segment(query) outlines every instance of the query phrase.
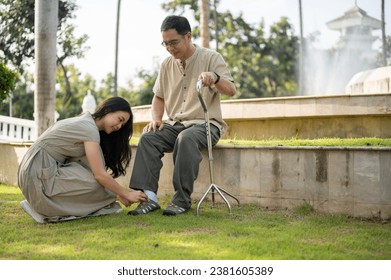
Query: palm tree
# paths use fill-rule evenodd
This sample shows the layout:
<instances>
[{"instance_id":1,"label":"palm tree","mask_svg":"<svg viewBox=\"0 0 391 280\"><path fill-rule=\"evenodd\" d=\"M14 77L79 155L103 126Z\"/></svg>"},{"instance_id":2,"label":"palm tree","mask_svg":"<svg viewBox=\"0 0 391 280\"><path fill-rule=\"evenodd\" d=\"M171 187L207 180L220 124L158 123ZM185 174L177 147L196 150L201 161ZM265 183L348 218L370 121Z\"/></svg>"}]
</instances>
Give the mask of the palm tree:
<instances>
[{"instance_id":1,"label":"palm tree","mask_svg":"<svg viewBox=\"0 0 391 280\"><path fill-rule=\"evenodd\" d=\"M205 48L209 48L210 35L209 32L209 24L208 26L209 20L209 0L201 0L200 17L200 24L201 46Z\"/></svg>"},{"instance_id":2,"label":"palm tree","mask_svg":"<svg viewBox=\"0 0 391 280\"><path fill-rule=\"evenodd\" d=\"M55 94L56 72L56 37L58 21L58 8L59 4L58 0L35 0L35 74L34 78L35 82L34 109L34 116L36 124L36 132L38 137L41 134L50 126L54 123L55 115Z\"/></svg>"},{"instance_id":3,"label":"palm tree","mask_svg":"<svg viewBox=\"0 0 391 280\"><path fill-rule=\"evenodd\" d=\"M381 20L382 38L382 43L383 49L382 47L383 53L383 66L387 66L386 52L387 46L386 42L385 25L385 1L383 0L381 2Z\"/></svg>"},{"instance_id":4,"label":"palm tree","mask_svg":"<svg viewBox=\"0 0 391 280\"><path fill-rule=\"evenodd\" d=\"M219 49L219 28L218 21L217 4L217 0L214 0L213 3L213 16L215 24L215 40L216 44L215 49L218 53Z\"/></svg>"},{"instance_id":5,"label":"palm tree","mask_svg":"<svg viewBox=\"0 0 391 280\"><path fill-rule=\"evenodd\" d=\"M118 89L117 91L118 85L117 87L118 75L118 53L119 35L119 28L120 16L120 12L121 0L118 0L117 4L117 8L116 27L116 35L115 54L115 62L114 81L114 96L117 96L118 94Z\"/></svg>"},{"instance_id":6,"label":"palm tree","mask_svg":"<svg viewBox=\"0 0 391 280\"><path fill-rule=\"evenodd\" d=\"M300 40L299 67L299 94L303 95L305 90L304 83L304 45L303 28L303 24L302 5L301 0L299 0L299 10L300 30Z\"/></svg>"}]
</instances>

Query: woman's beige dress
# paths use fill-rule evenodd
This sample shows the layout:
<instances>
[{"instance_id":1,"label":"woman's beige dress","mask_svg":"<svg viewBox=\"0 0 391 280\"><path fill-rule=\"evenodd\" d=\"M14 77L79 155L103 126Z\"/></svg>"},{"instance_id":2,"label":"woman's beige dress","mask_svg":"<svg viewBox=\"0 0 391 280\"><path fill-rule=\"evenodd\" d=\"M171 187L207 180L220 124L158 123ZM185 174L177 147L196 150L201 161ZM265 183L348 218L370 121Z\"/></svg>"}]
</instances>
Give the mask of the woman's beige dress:
<instances>
[{"instance_id":1,"label":"woman's beige dress","mask_svg":"<svg viewBox=\"0 0 391 280\"><path fill-rule=\"evenodd\" d=\"M18 173L19 186L27 200L35 211L44 216L47 222L55 222L92 216L114 213L120 211L120 206L116 201L116 195L105 188L96 181L87 163L83 141L89 141L100 142L99 132L90 112L80 116L59 121L41 135L28 150L21 162Z\"/></svg>"}]
</instances>

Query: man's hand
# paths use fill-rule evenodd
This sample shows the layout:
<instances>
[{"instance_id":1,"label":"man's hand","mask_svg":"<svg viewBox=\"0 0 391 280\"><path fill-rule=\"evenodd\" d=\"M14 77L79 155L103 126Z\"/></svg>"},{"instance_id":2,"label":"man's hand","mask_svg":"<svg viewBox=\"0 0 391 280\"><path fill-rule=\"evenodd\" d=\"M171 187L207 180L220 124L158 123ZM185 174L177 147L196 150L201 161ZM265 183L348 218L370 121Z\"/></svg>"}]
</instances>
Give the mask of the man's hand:
<instances>
[{"instance_id":1,"label":"man's hand","mask_svg":"<svg viewBox=\"0 0 391 280\"><path fill-rule=\"evenodd\" d=\"M161 121L151 121L150 123L146 125L143 129L143 132L148 132L153 131L155 132L157 130L162 130L164 126L164 123Z\"/></svg>"},{"instance_id":2,"label":"man's hand","mask_svg":"<svg viewBox=\"0 0 391 280\"><path fill-rule=\"evenodd\" d=\"M199 77L198 80L202 80L202 83L204 87L211 87L215 84L218 79L218 76L213 72L202 72Z\"/></svg>"}]
</instances>

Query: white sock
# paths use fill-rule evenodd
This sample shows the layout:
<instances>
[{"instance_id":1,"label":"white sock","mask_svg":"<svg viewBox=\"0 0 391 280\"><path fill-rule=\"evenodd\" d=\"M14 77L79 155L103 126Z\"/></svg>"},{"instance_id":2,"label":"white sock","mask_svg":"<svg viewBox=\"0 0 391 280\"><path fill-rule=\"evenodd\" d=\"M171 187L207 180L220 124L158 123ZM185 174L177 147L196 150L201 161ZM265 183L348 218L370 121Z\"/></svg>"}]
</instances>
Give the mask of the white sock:
<instances>
[{"instance_id":1,"label":"white sock","mask_svg":"<svg viewBox=\"0 0 391 280\"><path fill-rule=\"evenodd\" d=\"M153 192L148 190L144 190L144 193L147 195L148 199L149 199L159 204L158 201L157 194L156 194Z\"/></svg>"}]
</instances>

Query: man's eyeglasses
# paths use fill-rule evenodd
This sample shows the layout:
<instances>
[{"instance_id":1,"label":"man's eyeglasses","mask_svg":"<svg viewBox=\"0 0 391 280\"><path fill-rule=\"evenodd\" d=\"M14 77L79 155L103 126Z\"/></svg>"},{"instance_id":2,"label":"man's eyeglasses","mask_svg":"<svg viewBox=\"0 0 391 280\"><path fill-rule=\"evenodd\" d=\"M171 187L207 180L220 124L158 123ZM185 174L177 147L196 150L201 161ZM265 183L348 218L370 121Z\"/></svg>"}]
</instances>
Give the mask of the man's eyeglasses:
<instances>
[{"instance_id":1,"label":"man's eyeglasses","mask_svg":"<svg viewBox=\"0 0 391 280\"><path fill-rule=\"evenodd\" d=\"M172 40L168 42L163 41L161 44L162 46L166 48L169 47L174 47L178 45L182 40L189 32L181 36L181 38L179 39Z\"/></svg>"},{"instance_id":2,"label":"man's eyeglasses","mask_svg":"<svg viewBox=\"0 0 391 280\"><path fill-rule=\"evenodd\" d=\"M168 42L164 42L164 40L161 44L162 46L166 48L169 47L174 47L178 45L181 41L183 37L180 39L172 40Z\"/></svg>"}]
</instances>

